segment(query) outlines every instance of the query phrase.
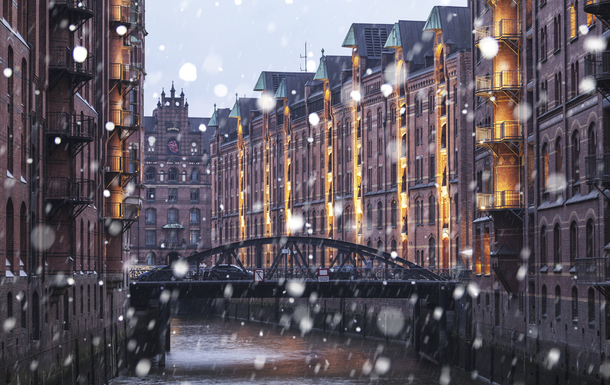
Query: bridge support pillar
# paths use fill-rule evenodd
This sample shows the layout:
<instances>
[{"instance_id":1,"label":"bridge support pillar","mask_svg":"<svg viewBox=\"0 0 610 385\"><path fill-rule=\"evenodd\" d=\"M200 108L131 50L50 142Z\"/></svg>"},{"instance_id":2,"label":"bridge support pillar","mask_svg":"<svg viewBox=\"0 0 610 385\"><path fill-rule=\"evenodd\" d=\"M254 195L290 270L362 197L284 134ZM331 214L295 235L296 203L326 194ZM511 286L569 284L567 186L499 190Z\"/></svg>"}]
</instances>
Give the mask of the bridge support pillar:
<instances>
[{"instance_id":1,"label":"bridge support pillar","mask_svg":"<svg viewBox=\"0 0 610 385\"><path fill-rule=\"evenodd\" d=\"M417 289L415 289L415 294L417 299L414 304L413 313L413 322L412 333L413 331L412 339L415 352L420 352L421 345L420 344L420 321L419 323L421 313L421 309L420 305L421 301Z\"/></svg>"},{"instance_id":2,"label":"bridge support pillar","mask_svg":"<svg viewBox=\"0 0 610 385\"><path fill-rule=\"evenodd\" d=\"M158 355L159 359L158 361L160 367L165 367L166 363L166 352L169 351L170 341L170 333L169 329L170 321L170 303L169 301L165 303L161 303L160 307L159 318L159 332Z\"/></svg>"},{"instance_id":3,"label":"bridge support pillar","mask_svg":"<svg viewBox=\"0 0 610 385\"><path fill-rule=\"evenodd\" d=\"M446 330L446 325L447 299L448 292L446 283L439 283L439 301L438 306L442 309L442 313L441 317L439 321L439 364L444 365L446 361L446 347L447 343Z\"/></svg>"}]
</instances>

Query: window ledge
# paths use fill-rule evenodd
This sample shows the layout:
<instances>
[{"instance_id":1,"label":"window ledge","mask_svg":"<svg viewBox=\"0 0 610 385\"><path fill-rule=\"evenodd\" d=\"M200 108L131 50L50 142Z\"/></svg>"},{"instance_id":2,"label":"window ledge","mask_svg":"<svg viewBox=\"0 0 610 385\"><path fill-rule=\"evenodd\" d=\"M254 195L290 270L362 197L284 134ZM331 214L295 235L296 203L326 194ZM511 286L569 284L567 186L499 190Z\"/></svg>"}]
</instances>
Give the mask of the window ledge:
<instances>
[{"instance_id":1,"label":"window ledge","mask_svg":"<svg viewBox=\"0 0 610 385\"><path fill-rule=\"evenodd\" d=\"M577 41L579 37L577 33L575 36L570 39L569 43L572 43Z\"/></svg>"}]
</instances>

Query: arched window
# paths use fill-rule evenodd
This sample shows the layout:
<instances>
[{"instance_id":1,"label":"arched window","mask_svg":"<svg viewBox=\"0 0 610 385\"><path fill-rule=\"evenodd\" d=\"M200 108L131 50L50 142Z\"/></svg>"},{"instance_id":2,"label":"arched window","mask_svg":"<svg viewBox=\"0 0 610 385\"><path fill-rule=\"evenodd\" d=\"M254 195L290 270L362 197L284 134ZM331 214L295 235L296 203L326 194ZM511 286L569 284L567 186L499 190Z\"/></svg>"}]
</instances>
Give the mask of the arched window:
<instances>
[{"instance_id":1,"label":"arched window","mask_svg":"<svg viewBox=\"0 0 610 385\"><path fill-rule=\"evenodd\" d=\"M199 171L196 169L192 169L191 174L191 182L195 182L199 181Z\"/></svg>"},{"instance_id":2,"label":"arched window","mask_svg":"<svg viewBox=\"0 0 610 385\"><path fill-rule=\"evenodd\" d=\"M593 258L594 256L594 226L593 221L594 220L590 219L587 221L586 230L586 258Z\"/></svg>"},{"instance_id":3,"label":"arched window","mask_svg":"<svg viewBox=\"0 0 610 385\"><path fill-rule=\"evenodd\" d=\"M433 92L431 91L428 96L428 101L429 113L433 113L435 109L435 96Z\"/></svg>"},{"instance_id":4,"label":"arched window","mask_svg":"<svg viewBox=\"0 0 610 385\"><path fill-rule=\"evenodd\" d=\"M377 228L379 229L383 228L383 204L380 202L378 202L377 207Z\"/></svg>"},{"instance_id":5,"label":"arched window","mask_svg":"<svg viewBox=\"0 0 610 385\"><path fill-rule=\"evenodd\" d=\"M381 128L383 123L382 114L382 110L380 107L377 111L377 127L380 128Z\"/></svg>"},{"instance_id":6,"label":"arched window","mask_svg":"<svg viewBox=\"0 0 610 385\"><path fill-rule=\"evenodd\" d=\"M172 182L176 182L177 180L178 173L176 168L170 168L168 172L168 181Z\"/></svg>"},{"instance_id":7,"label":"arched window","mask_svg":"<svg viewBox=\"0 0 610 385\"><path fill-rule=\"evenodd\" d=\"M167 219L169 224L174 224L178 223L179 217L179 212L177 208L169 208L167 214L168 218Z\"/></svg>"},{"instance_id":8,"label":"arched window","mask_svg":"<svg viewBox=\"0 0 610 385\"><path fill-rule=\"evenodd\" d=\"M392 200L391 205L391 225L393 228L397 227L397 202L394 200Z\"/></svg>"},{"instance_id":9,"label":"arched window","mask_svg":"<svg viewBox=\"0 0 610 385\"><path fill-rule=\"evenodd\" d=\"M14 224L14 210L13 206L12 199L9 198L6 208L6 237L5 241L6 253L6 260L10 265L10 270L14 272L20 266L15 266L14 255L14 241L15 237Z\"/></svg>"},{"instance_id":10,"label":"arched window","mask_svg":"<svg viewBox=\"0 0 610 385\"><path fill-rule=\"evenodd\" d=\"M323 233L325 232L325 210L321 210L320 215L320 232Z\"/></svg>"},{"instance_id":11,"label":"arched window","mask_svg":"<svg viewBox=\"0 0 610 385\"><path fill-rule=\"evenodd\" d=\"M561 317L561 290L559 285L557 285L555 289L555 316L557 321L559 321Z\"/></svg>"},{"instance_id":12,"label":"arched window","mask_svg":"<svg viewBox=\"0 0 610 385\"><path fill-rule=\"evenodd\" d=\"M378 240L377 244L377 248L378 250L382 250L383 252L383 242L380 240Z\"/></svg>"},{"instance_id":13,"label":"arched window","mask_svg":"<svg viewBox=\"0 0 610 385\"><path fill-rule=\"evenodd\" d=\"M588 141L587 145L588 149L588 156L595 155L597 151L596 131L596 127L595 123L591 123L588 130Z\"/></svg>"},{"instance_id":14,"label":"arched window","mask_svg":"<svg viewBox=\"0 0 610 385\"><path fill-rule=\"evenodd\" d=\"M436 246L434 237L430 237L429 242L429 248L428 252L429 258L429 267L436 267Z\"/></svg>"},{"instance_id":15,"label":"arched window","mask_svg":"<svg viewBox=\"0 0 610 385\"><path fill-rule=\"evenodd\" d=\"M572 135L572 146L571 167L571 171L572 183L578 182L580 178L579 168L580 156L580 139L578 131L574 131Z\"/></svg>"},{"instance_id":16,"label":"arched window","mask_svg":"<svg viewBox=\"0 0 610 385\"><path fill-rule=\"evenodd\" d=\"M259 236L258 229L258 220L256 217L254 220L254 236L257 237Z\"/></svg>"},{"instance_id":17,"label":"arched window","mask_svg":"<svg viewBox=\"0 0 610 385\"><path fill-rule=\"evenodd\" d=\"M554 225L553 234L553 244L554 264L554 270L561 270L561 233L559 224Z\"/></svg>"},{"instance_id":18,"label":"arched window","mask_svg":"<svg viewBox=\"0 0 610 385\"><path fill-rule=\"evenodd\" d=\"M548 147L546 143L544 143L542 149L542 154L541 177L541 183L543 188L543 192L547 191L549 187L548 184L549 161L548 154Z\"/></svg>"},{"instance_id":19,"label":"arched window","mask_svg":"<svg viewBox=\"0 0 610 385\"><path fill-rule=\"evenodd\" d=\"M372 130L372 115L370 111L368 111L366 116L366 120L367 128L369 131Z\"/></svg>"},{"instance_id":20,"label":"arched window","mask_svg":"<svg viewBox=\"0 0 610 385\"><path fill-rule=\"evenodd\" d=\"M397 243L395 239L392 239L391 242L391 251L396 252L397 250Z\"/></svg>"},{"instance_id":21,"label":"arched window","mask_svg":"<svg viewBox=\"0 0 610 385\"><path fill-rule=\"evenodd\" d=\"M40 304L38 292L34 291L32 298L32 340L40 340Z\"/></svg>"},{"instance_id":22,"label":"arched window","mask_svg":"<svg viewBox=\"0 0 610 385\"><path fill-rule=\"evenodd\" d=\"M546 226L542 226L540 232L540 264L543 269L547 264L547 251L546 230Z\"/></svg>"},{"instance_id":23,"label":"arched window","mask_svg":"<svg viewBox=\"0 0 610 385\"><path fill-rule=\"evenodd\" d=\"M406 157L406 152L407 148L406 141L406 135L405 133L402 137L401 142L401 155L402 157Z\"/></svg>"},{"instance_id":24,"label":"arched window","mask_svg":"<svg viewBox=\"0 0 610 385\"><path fill-rule=\"evenodd\" d=\"M588 290L588 323L590 324L595 322L595 296L594 289L590 287Z\"/></svg>"},{"instance_id":25,"label":"arched window","mask_svg":"<svg viewBox=\"0 0 610 385\"><path fill-rule=\"evenodd\" d=\"M352 228L351 213L351 209L348 205L348 208L347 206L343 215L345 216L345 222L346 230L351 232Z\"/></svg>"},{"instance_id":26,"label":"arched window","mask_svg":"<svg viewBox=\"0 0 610 385\"><path fill-rule=\"evenodd\" d=\"M22 202L20 210L20 232L19 236L20 246L20 259L25 265L23 269L26 271L28 270L28 243L29 245L28 238L29 233L28 230L28 225L27 210L24 202ZM81 237L81 250L83 249L82 240L82 234ZM84 252L81 251L81 259ZM82 225L82 219L81 221L81 227Z\"/></svg>"},{"instance_id":27,"label":"arched window","mask_svg":"<svg viewBox=\"0 0 610 385\"><path fill-rule=\"evenodd\" d=\"M572 321L574 322L578 322L578 292L576 286L573 286L571 292L571 311Z\"/></svg>"},{"instance_id":28,"label":"arched window","mask_svg":"<svg viewBox=\"0 0 610 385\"><path fill-rule=\"evenodd\" d=\"M578 257L578 229L577 225L575 221L572 221L571 225L570 226L570 268L571 268L575 265L575 261Z\"/></svg>"},{"instance_id":29,"label":"arched window","mask_svg":"<svg viewBox=\"0 0 610 385\"><path fill-rule=\"evenodd\" d=\"M563 174L563 152L561 138L560 136L556 141L555 146L555 168L556 172L559 176ZM555 189L559 189L561 187L559 186L555 186L554 185Z\"/></svg>"},{"instance_id":30,"label":"arched window","mask_svg":"<svg viewBox=\"0 0 610 385\"><path fill-rule=\"evenodd\" d=\"M154 252L150 251L146 253L145 260L145 264L151 266L157 265L156 264L156 255Z\"/></svg>"},{"instance_id":31,"label":"arched window","mask_svg":"<svg viewBox=\"0 0 610 385\"><path fill-rule=\"evenodd\" d=\"M317 232L317 219L316 212L314 209L312 212L312 232L315 233Z\"/></svg>"},{"instance_id":32,"label":"arched window","mask_svg":"<svg viewBox=\"0 0 610 385\"><path fill-rule=\"evenodd\" d=\"M541 297L541 314L543 318L546 318L547 316L547 289L546 285L543 284L542 288Z\"/></svg>"},{"instance_id":33,"label":"arched window","mask_svg":"<svg viewBox=\"0 0 610 385\"><path fill-rule=\"evenodd\" d=\"M367 205L367 229L372 229L373 225L373 207L371 203L369 202Z\"/></svg>"},{"instance_id":34,"label":"arched window","mask_svg":"<svg viewBox=\"0 0 610 385\"><path fill-rule=\"evenodd\" d=\"M429 198L428 206L429 212L429 224L433 224L435 223L436 211L436 203L435 198L432 194Z\"/></svg>"}]
</instances>

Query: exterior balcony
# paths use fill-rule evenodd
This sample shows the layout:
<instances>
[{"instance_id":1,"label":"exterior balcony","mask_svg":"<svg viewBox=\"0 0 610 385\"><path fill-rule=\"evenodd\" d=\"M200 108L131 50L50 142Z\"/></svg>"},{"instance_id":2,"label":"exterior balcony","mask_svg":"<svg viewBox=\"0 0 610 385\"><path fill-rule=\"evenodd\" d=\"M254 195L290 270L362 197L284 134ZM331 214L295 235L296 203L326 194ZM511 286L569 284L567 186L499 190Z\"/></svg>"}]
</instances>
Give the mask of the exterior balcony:
<instances>
[{"instance_id":1,"label":"exterior balcony","mask_svg":"<svg viewBox=\"0 0 610 385\"><path fill-rule=\"evenodd\" d=\"M117 109L110 109L110 119L115 126L121 130L121 139L124 140L128 139L132 134L140 129L140 115L131 111L127 110Z\"/></svg>"},{"instance_id":2,"label":"exterior balcony","mask_svg":"<svg viewBox=\"0 0 610 385\"><path fill-rule=\"evenodd\" d=\"M49 61L49 66L50 88L52 88L63 78L69 79L73 86L73 93L75 93L87 82L94 78L95 70L95 64L93 55L89 52L87 57L83 62L79 62L74 59L72 49L68 47L57 47L51 49Z\"/></svg>"},{"instance_id":3,"label":"exterior balcony","mask_svg":"<svg viewBox=\"0 0 610 385\"><path fill-rule=\"evenodd\" d=\"M610 19L610 0L586 0L583 8L585 12L595 15L599 19L608 26Z\"/></svg>"},{"instance_id":4,"label":"exterior balcony","mask_svg":"<svg viewBox=\"0 0 610 385\"><path fill-rule=\"evenodd\" d=\"M476 129L476 146L487 148L496 153L499 145L506 145L519 157L519 146L523 139L523 124L519 121L506 121L489 125L477 126Z\"/></svg>"},{"instance_id":5,"label":"exterior balcony","mask_svg":"<svg viewBox=\"0 0 610 385\"><path fill-rule=\"evenodd\" d=\"M475 86L475 92L476 96L483 97L492 101L496 100L498 95L504 94L510 98L513 102L518 103L520 99L520 93L522 86L522 75L521 71L509 70L505 70L476 77Z\"/></svg>"},{"instance_id":6,"label":"exterior balcony","mask_svg":"<svg viewBox=\"0 0 610 385\"><path fill-rule=\"evenodd\" d=\"M94 140L95 130L95 120L93 116L79 115L73 115L61 112L52 112L47 114L47 127L45 131L51 143L55 143L55 138L60 138L61 142L68 141L71 145L71 153L73 157L78 154L86 144Z\"/></svg>"},{"instance_id":7,"label":"exterior balcony","mask_svg":"<svg viewBox=\"0 0 610 385\"><path fill-rule=\"evenodd\" d=\"M92 0L87 1L83 0L55 0L50 7L51 19L58 18L66 13L70 22L70 23L78 27L85 21L93 17L94 13L92 5Z\"/></svg>"},{"instance_id":8,"label":"exterior balcony","mask_svg":"<svg viewBox=\"0 0 610 385\"><path fill-rule=\"evenodd\" d=\"M521 36L521 23L519 19L504 19L485 26L475 28L475 44L478 45L481 40L487 37L491 37L499 41L506 43L509 48L517 54L519 49L519 43Z\"/></svg>"},{"instance_id":9,"label":"exterior balcony","mask_svg":"<svg viewBox=\"0 0 610 385\"><path fill-rule=\"evenodd\" d=\"M507 210L524 209L524 203L523 192L517 190L513 191L509 190L503 191L496 191L493 193L477 193L476 200L478 210L486 212Z\"/></svg>"},{"instance_id":10,"label":"exterior balcony","mask_svg":"<svg viewBox=\"0 0 610 385\"><path fill-rule=\"evenodd\" d=\"M610 49L596 54L592 54L585 57L585 77L591 77L595 79L597 89L605 99L610 100ZM610 4L609 0L608 4Z\"/></svg>"},{"instance_id":11,"label":"exterior balcony","mask_svg":"<svg viewBox=\"0 0 610 385\"><path fill-rule=\"evenodd\" d=\"M109 67L109 78L111 82L111 91L118 86L119 94L123 95L125 94L134 87L138 85L140 77L141 71L140 69L133 66L123 64L119 63L111 63Z\"/></svg>"},{"instance_id":12,"label":"exterior balcony","mask_svg":"<svg viewBox=\"0 0 610 385\"><path fill-rule=\"evenodd\" d=\"M138 23L140 18L139 16L139 12L133 9L129 6L115 5L117 6L110 6L109 21L110 19L111 24L122 24L129 28L130 27Z\"/></svg>"},{"instance_id":13,"label":"exterior balcony","mask_svg":"<svg viewBox=\"0 0 610 385\"><path fill-rule=\"evenodd\" d=\"M579 285L593 286L608 298L610 297L610 258L602 257L594 257L592 258L577 258L575 266L575 276L576 284Z\"/></svg>"},{"instance_id":14,"label":"exterior balcony","mask_svg":"<svg viewBox=\"0 0 610 385\"><path fill-rule=\"evenodd\" d=\"M60 208L62 204L70 204L70 216L73 218L77 217L87 206L93 203L95 188L94 181L85 179L73 179L65 177L50 177L45 179L45 196L47 201L54 203L52 211ZM56 213L52 213L52 216Z\"/></svg>"},{"instance_id":15,"label":"exterior balcony","mask_svg":"<svg viewBox=\"0 0 610 385\"><path fill-rule=\"evenodd\" d=\"M124 187L138 175L140 171L140 164L139 160L135 159L127 159L123 161L125 166L121 176L121 185Z\"/></svg>"},{"instance_id":16,"label":"exterior balcony","mask_svg":"<svg viewBox=\"0 0 610 385\"><path fill-rule=\"evenodd\" d=\"M604 188L610 188L610 153L606 153L607 154L585 156L585 179L587 184L594 185Z\"/></svg>"}]
</instances>

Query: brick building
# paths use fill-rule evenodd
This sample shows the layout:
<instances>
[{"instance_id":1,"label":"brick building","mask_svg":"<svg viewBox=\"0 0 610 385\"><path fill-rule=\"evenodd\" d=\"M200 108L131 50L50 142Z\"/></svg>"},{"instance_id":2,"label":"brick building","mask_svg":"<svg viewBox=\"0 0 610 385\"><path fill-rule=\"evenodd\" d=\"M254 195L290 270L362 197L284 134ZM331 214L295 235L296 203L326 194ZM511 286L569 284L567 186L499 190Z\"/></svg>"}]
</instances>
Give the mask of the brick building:
<instances>
[{"instance_id":1,"label":"brick building","mask_svg":"<svg viewBox=\"0 0 610 385\"><path fill-rule=\"evenodd\" d=\"M139 136L144 66L144 2L98 1L94 2L65 0L43 1L3 1L0 28L3 76L0 80L4 113L0 114L0 228L0 322L4 327L0 337L0 381L4 383L73 383L77 380L100 384L116 374L124 362L125 323L120 321L125 314L128 253L124 253L123 235L137 216L140 204L138 183L139 157L126 139ZM38 368L30 369L33 359L38 362Z\"/></svg>"},{"instance_id":2,"label":"brick building","mask_svg":"<svg viewBox=\"0 0 610 385\"><path fill-rule=\"evenodd\" d=\"M152 117L144 117L144 136L141 144L144 155L142 166L142 177L146 193L141 215L138 222L132 227L131 238L131 246L132 262L148 265L169 264L174 260L211 247L210 227L211 207L211 177L209 167L209 154L210 138L214 132L209 123L210 118L196 118L188 116L188 103L183 92L176 96L173 84L168 97L163 90Z\"/></svg>"},{"instance_id":3,"label":"brick building","mask_svg":"<svg viewBox=\"0 0 610 385\"><path fill-rule=\"evenodd\" d=\"M316 74L263 71L254 88L261 97L238 99L232 110L217 109L209 125L219 127L211 143L213 179L212 242L214 246L243 239L287 234L334 238L363 244L398 254L432 268L451 268L460 263L459 254L470 245L468 226L470 199L467 188L470 162L458 163L458 148L467 155L472 143L465 116L460 111L472 97L466 90L470 77L470 24L468 7L435 7L428 21L400 21L394 24L353 24L342 44L351 51L349 56L321 56ZM333 256L311 245L306 251L314 264L325 266L331 263ZM248 250L242 260L251 266L268 266L275 250L270 246L261 261L254 261L254 250ZM458 179L458 168L465 178Z\"/></svg>"}]
</instances>

